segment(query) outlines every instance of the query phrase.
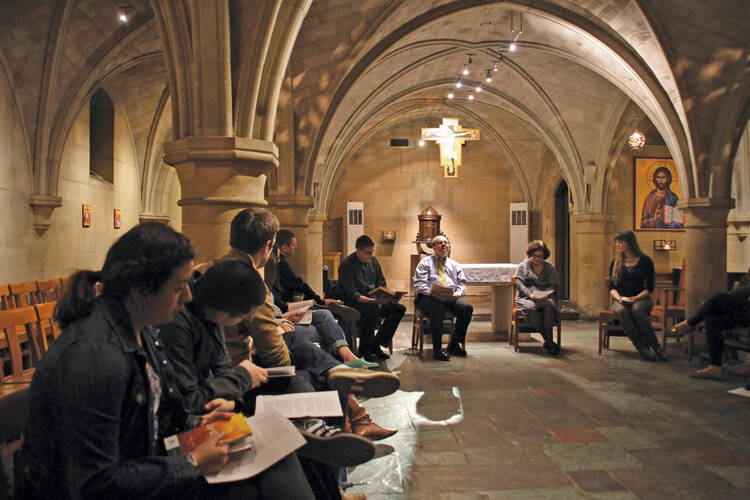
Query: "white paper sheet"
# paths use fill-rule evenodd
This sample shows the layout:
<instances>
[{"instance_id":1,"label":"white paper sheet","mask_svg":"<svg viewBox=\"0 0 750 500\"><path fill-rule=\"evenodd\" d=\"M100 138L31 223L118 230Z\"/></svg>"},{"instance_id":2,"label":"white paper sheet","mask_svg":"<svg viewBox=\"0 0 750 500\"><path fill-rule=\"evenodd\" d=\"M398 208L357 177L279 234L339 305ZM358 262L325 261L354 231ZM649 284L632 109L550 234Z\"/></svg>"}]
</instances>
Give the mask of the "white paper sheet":
<instances>
[{"instance_id":1,"label":"white paper sheet","mask_svg":"<svg viewBox=\"0 0 750 500\"><path fill-rule=\"evenodd\" d=\"M310 310L314 303L313 300L294 302L288 304L288 311L281 316L284 318L288 317L291 313L301 311L305 313L300 320L295 324L309 325L312 321L312 311Z\"/></svg>"},{"instance_id":2,"label":"white paper sheet","mask_svg":"<svg viewBox=\"0 0 750 500\"><path fill-rule=\"evenodd\" d=\"M748 390L743 386L732 390L730 390L727 392L737 395L746 397L750 397L750 391Z\"/></svg>"},{"instance_id":3,"label":"white paper sheet","mask_svg":"<svg viewBox=\"0 0 750 500\"><path fill-rule=\"evenodd\" d=\"M229 461L219 473L205 476L207 483L217 483L237 481L255 476L304 445L306 441L293 424L279 413L271 409L262 414L247 418L252 431L252 449L230 455Z\"/></svg>"},{"instance_id":4,"label":"white paper sheet","mask_svg":"<svg viewBox=\"0 0 750 500\"><path fill-rule=\"evenodd\" d=\"M277 411L282 415L288 418L319 417L334 417L343 416L341 405L337 391L324 391L320 392L300 393L278 395L262 395L257 397L256 402L256 415L268 411Z\"/></svg>"}]
</instances>

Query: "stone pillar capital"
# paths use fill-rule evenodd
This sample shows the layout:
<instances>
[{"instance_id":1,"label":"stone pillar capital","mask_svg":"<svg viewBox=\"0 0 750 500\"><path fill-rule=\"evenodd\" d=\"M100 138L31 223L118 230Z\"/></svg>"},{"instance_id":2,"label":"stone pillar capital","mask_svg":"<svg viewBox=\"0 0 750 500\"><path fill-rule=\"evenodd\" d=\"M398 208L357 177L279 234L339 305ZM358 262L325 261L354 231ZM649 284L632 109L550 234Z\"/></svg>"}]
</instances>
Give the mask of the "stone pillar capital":
<instances>
[{"instance_id":1,"label":"stone pillar capital","mask_svg":"<svg viewBox=\"0 0 750 500\"><path fill-rule=\"evenodd\" d=\"M730 198L693 198L685 200L680 200L678 203L679 207L686 213L686 228L693 229L713 227L721 227L723 228L727 226L727 219L729 212L734 206L734 200Z\"/></svg>"},{"instance_id":2,"label":"stone pillar capital","mask_svg":"<svg viewBox=\"0 0 750 500\"><path fill-rule=\"evenodd\" d=\"M33 216L33 226L37 233L41 235L47 231L51 225L51 216L54 209L62 205L62 198L58 196L35 194L29 195L29 204L32 210Z\"/></svg>"},{"instance_id":3,"label":"stone pillar capital","mask_svg":"<svg viewBox=\"0 0 750 500\"><path fill-rule=\"evenodd\" d=\"M313 206L314 202L312 196L291 194L272 194L267 197L268 207L277 217L284 228L295 228L308 227L310 210Z\"/></svg>"}]
</instances>

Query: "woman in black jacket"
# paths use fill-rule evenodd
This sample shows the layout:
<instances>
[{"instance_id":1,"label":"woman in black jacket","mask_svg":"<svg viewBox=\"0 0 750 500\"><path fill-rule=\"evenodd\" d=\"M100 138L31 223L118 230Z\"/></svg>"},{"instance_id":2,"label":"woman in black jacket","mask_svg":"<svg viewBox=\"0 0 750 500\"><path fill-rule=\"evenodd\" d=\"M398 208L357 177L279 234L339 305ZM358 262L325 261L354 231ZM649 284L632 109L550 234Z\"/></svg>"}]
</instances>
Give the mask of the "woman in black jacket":
<instances>
[{"instance_id":1,"label":"woman in black jacket","mask_svg":"<svg viewBox=\"0 0 750 500\"><path fill-rule=\"evenodd\" d=\"M667 360L666 354L659 344L651 323L650 313L653 308L653 303L650 295L654 288L655 271L652 259L642 252L632 231L622 231L615 236L615 241L617 252L615 259L610 263L609 272L609 282L610 294L614 302L612 308L622 323L624 331L643 358L652 361L658 358L663 361Z\"/></svg>"}]
</instances>

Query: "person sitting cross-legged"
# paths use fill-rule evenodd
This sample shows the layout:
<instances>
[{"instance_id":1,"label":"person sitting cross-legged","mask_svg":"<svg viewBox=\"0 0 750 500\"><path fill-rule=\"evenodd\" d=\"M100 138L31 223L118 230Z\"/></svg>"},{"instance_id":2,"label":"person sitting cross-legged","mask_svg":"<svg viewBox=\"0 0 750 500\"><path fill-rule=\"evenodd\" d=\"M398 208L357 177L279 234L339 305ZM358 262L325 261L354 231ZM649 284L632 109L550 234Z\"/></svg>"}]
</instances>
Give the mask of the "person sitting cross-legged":
<instances>
[{"instance_id":1,"label":"person sitting cross-legged","mask_svg":"<svg viewBox=\"0 0 750 500\"><path fill-rule=\"evenodd\" d=\"M356 325L361 316L358 310L343 304L338 300L320 297L301 277L296 274L289 261L297 252L297 237L291 230L282 229L277 232L277 246L279 250L275 283L271 289L277 304L283 312L287 312L287 304L294 301L296 297L305 300L313 300L317 306L327 308L334 316L349 339L353 340L357 336Z\"/></svg>"},{"instance_id":2,"label":"person sitting cross-legged","mask_svg":"<svg viewBox=\"0 0 750 500\"><path fill-rule=\"evenodd\" d=\"M360 311L360 341L359 356L370 362L376 362L391 357L380 348L389 346L406 309L397 299L373 298L368 295L378 287L387 287L379 262L374 255L374 242L368 235L361 235L355 242L356 251L345 258L339 268L339 282L343 291L345 304ZM376 336L374 331L382 318L383 321Z\"/></svg>"},{"instance_id":3,"label":"person sitting cross-legged","mask_svg":"<svg viewBox=\"0 0 750 500\"><path fill-rule=\"evenodd\" d=\"M448 257L450 250L450 241L444 236L440 235L433 238L432 242L434 254L421 260L417 266L414 276L414 287L417 294L414 306L429 318L433 344L433 355L436 360L448 361L451 354L458 356L466 356L465 341L468 326L472 318L474 307L463 299L466 294L467 281L460 264ZM452 311L456 317L456 324L446 351L442 351L442 328L445 311ZM448 296L435 293L431 290L433 283L450 289L454 292Z\"/></svg>"}]
</instances>

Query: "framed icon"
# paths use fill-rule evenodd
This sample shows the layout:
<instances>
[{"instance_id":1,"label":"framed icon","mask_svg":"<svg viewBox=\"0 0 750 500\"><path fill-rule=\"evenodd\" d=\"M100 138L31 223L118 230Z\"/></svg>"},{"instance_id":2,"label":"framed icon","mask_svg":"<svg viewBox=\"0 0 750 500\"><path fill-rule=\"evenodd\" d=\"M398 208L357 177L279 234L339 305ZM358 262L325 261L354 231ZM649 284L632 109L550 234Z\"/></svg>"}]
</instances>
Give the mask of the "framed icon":
<instances>
[{"instance_id":1,"label":"framed icon","mask_svg":"<svg viewBox=\"0 0 750 500\"><path fill-rule=\"evenodd\" d=\"M114 209L113 224L114 229L120 229L121 227L121 210L119 209Z\"/></svg>"},{"instance_id":2,"label":"framed icon","mask_svg":"<svg viewBox=\"0 0 750 500\"><path fill-rule=\"evenodd\" d=\"M685 213L677 207L678 201L682 195L678 174L674 161L669 158L634 158L634 230L658 231L685 230Z\"/></svg>"},{"instance_id":3,"label":"framed icon","mask_svg":"<svg viewBox=\"0 0 750 500\"><path fill-rule=\"evenodd\" d=\"M82 204L82 227L86 228L90 227L91 221L91 209L90 205L88 205L84 204L83 206Z\"/></svg>"}]
</instances>

